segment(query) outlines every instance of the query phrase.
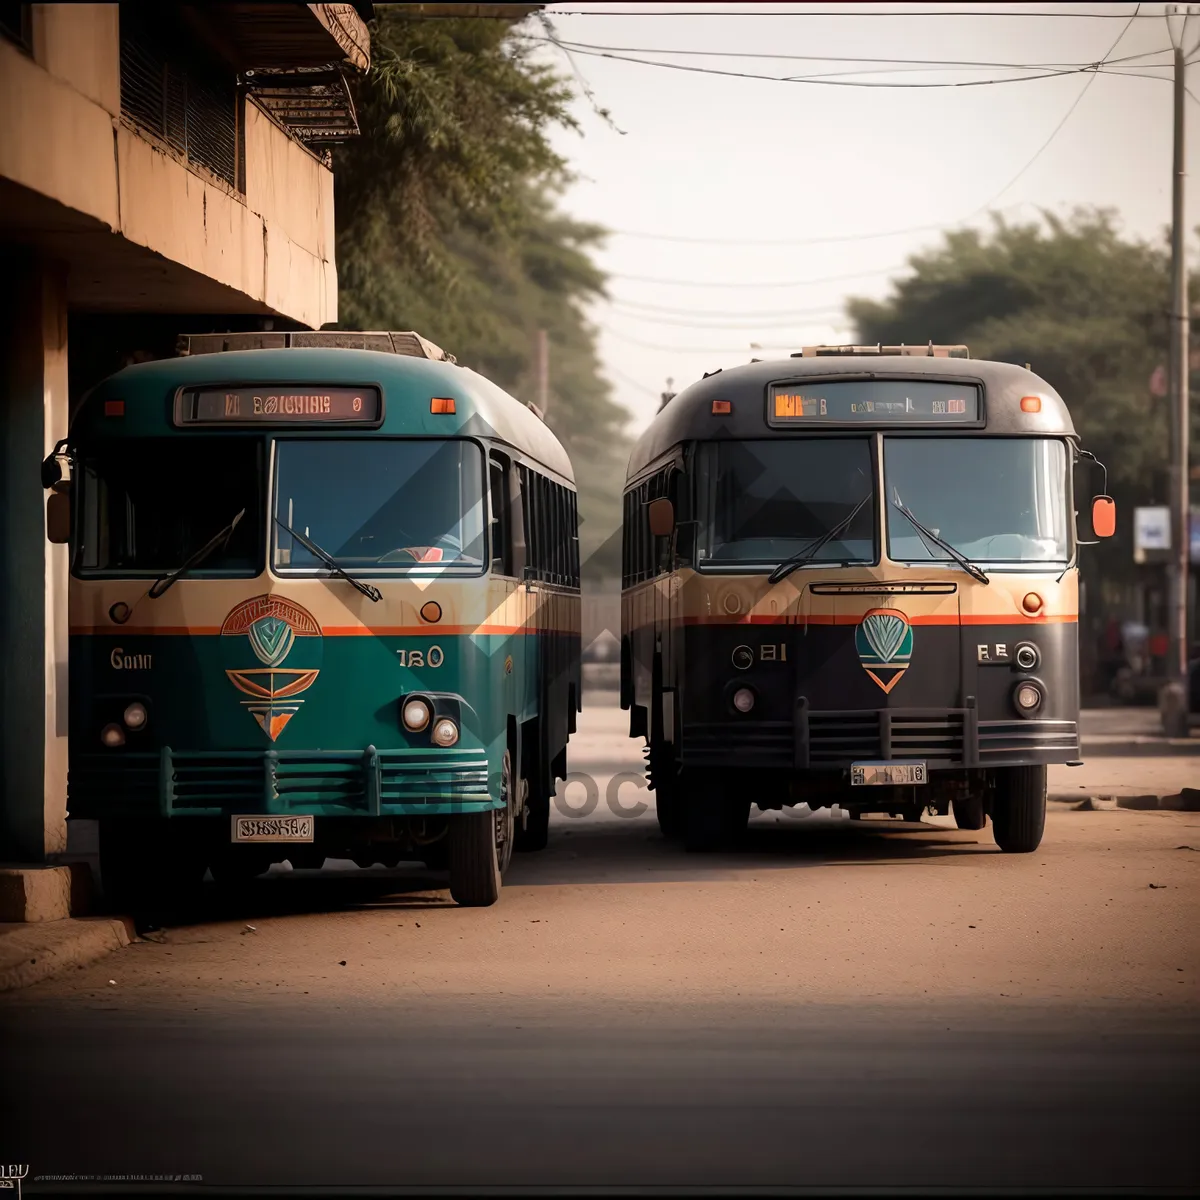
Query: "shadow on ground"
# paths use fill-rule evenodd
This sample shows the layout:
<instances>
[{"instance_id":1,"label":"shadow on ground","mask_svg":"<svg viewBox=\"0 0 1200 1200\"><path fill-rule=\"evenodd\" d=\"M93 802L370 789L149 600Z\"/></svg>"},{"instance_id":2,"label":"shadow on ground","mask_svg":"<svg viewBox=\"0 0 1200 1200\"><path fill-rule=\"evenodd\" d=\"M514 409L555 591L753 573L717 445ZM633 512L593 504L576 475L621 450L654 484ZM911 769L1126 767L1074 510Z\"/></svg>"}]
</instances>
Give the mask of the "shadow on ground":
<instances>
[{"instance_id":1,"label":"shadow on ground","mask_svg":"<svg viewBox=\"0 0 1200 1200\"><path fill-rule=\"evenodd\" d=\"M514 856L505 884L512 888L578 884L717 881L757 870L815 869L852 864L883 867L995 852L989 831L962 832L922 823L833 820L820 816L805 819L777 818L771 813L752 821L740 845L718 853L692 854L662 838L653 820L603 820L554 831L545 852ZM139 919L141 929L220 921L246 921L273 916L374 909L429 910L453 907L446 875L413 862L389 869L331 865L322 870L277 871L236 885L207 883L186 906L160 911L152 921Z\"/></svg>"}]
</instances>

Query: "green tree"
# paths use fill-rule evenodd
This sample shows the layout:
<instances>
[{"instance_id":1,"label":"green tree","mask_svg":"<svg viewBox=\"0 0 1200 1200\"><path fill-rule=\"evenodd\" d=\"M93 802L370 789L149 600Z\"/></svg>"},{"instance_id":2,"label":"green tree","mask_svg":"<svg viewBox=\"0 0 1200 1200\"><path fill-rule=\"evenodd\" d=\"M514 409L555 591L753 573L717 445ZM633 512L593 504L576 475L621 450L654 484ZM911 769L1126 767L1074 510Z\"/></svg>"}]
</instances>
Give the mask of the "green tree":
<instances>
[{"instance_id":1,"label":"green tree","mask_svg":"<svg viewBox=\"0 0 1200 1200\"><path fill-rule=\"evenodd\" d=\"M1085 580L1096 597L1132 579L1132 506L1165 502L1169 404L1151 393L1150 379L1157 366L1166 364L1169 342L1169 257L1164 247L1121 237L1111 211L1082 209L1065 220L1043 212L1041 222L1010 225L996 217L989 235L969 230L947 234L941 246L910 258L911 275L894 283L891 296L883 301L852 299L847 308L863 343L967 343L973 357L1029 364L1065 398L1083 443L1108 465L1110 489L1119 505L1118 536L1084 556ZM1200 433L1193 404L1193 440ZM1080 475L1081 486L1099 481Z\"/></svg>"},{"instance_id":2,"label":"green tree","mask_svg":"<svg viewBox=\"0 0 1200 1200\"><path fill-rule=\"evenodd\" d=\"M569 85L531 56L535 44L503 21L471 19L415 20L399 6L380 6L372 30L372 71L356 85L355 103L363 136L337 149L335 176L341 322L344 328L414 328L524 401L534 400L533 349L537 329L547 329L551 348L551 382L547 420L572 455L580 491L582 556L596 574L617 570L611 547L599 550L607 535L618 523L627 413L613 402L599 370L594 331L586 318L585 304L604 295L605 280L590 256L604 236L603 229L567 219L555 203L569 176L565 162L551 149L546 132L556 124L571 127Z\"/></svg>"}]
</instances>

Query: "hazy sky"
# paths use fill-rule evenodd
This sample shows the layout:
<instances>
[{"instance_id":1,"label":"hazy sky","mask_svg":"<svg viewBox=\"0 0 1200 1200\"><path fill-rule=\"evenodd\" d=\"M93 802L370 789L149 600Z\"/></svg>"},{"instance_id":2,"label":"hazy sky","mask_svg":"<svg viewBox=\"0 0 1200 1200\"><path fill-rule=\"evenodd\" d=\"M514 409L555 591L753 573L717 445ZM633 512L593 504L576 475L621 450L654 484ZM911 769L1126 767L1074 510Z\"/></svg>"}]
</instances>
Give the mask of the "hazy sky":
<instances>
[{"instance_id":1,"label":"hazy sky","mask_svg":"<svg viewBox=\"0 0 1200 1200\"><path fill-rule=\"evenodd\" d=\"M940 240L936 229L903 233L912 227L986 224L980 210L1003 209L1012 218L1094 204L1115 208L1127 234L1157 239L1170 220L1172 129L1170 73L1159 64L1152 77L1088 72L973 87L866 87L751 79L641 65L578 49L572 61L600 107L609 109L616 132L581 94L573 107L583 135L562 131L554 139L580 178L563 199L568 212L616 231L599 257L611 277L612 302L595 307L604 368L636 431L652 417L668 376L678 389L707 371L749 360L753 342L785 352L815 342L852 340L842 313L848 295L883 297L909 255ZM1075 67L1106 59L1128 73L1169 61L1170 39L1162 4L1145 4L1126 30L1133 4L836 4L552 3L548 17L561 40L694 68L777 76L822 74L842 82L923 84L1032 76L1008 65L976 68L915 67L910 60ZM1200 222L1200 181L1193 176L1187 207L1189 230ZM1188 23L1185 49L1200 41L1199 14ZM1076 102L1077 106L1035 162L1024 169ZM1186 119L1200 126L1200 102L1187 101ZM550 45L544 52L569 71L564 52ZM1194 173L1196 138L1188 136L1188 170ZM910 59L903 65L862 62L867 59ZM737 56L682 55L685 50Z\"/></svg>"}]
</instances>

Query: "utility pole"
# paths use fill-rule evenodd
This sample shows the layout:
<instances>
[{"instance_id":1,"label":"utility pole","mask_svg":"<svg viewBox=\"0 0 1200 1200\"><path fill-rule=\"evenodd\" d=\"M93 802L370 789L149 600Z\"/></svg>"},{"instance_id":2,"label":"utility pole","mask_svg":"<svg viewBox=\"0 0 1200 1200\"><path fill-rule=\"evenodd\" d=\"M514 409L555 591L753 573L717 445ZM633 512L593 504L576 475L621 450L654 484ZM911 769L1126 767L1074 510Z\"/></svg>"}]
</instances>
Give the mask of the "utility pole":
<instances>
[{"instance_id":1,"label":"utility pole","mask_svg":"<svg viewBox=\"0 0 1200 1200\"><path fill-rule=\"evenodd\" d=\"M544 417L548 407L549 383L549 351L548 334L545 329L538 329L536 337L536 345L535 354L536 360L537 406Z\"/></svg>"},{"instance_id":2,"label":"utility pole","mask_svg":"<svg viewBox=\"0 0 1200 1200\"><path fill-rule=\"evenodd\" d=\"M1192 6L1170 6L1165 14L1174 54L1174 127L1172 217L1172 287L1170 377L1170 452L1168 482L1171 517L1171 553L1169 591L1167 683L1159 706L1167 736L1188 737L1189 717L1189 661L1188 607L1190 574L1189 351L1188 279L1185 248L1184 184L1185 180L1185 84L1186 58L1184 40L1187 18L1196 11Z\"/></svg>"}]
</instances>

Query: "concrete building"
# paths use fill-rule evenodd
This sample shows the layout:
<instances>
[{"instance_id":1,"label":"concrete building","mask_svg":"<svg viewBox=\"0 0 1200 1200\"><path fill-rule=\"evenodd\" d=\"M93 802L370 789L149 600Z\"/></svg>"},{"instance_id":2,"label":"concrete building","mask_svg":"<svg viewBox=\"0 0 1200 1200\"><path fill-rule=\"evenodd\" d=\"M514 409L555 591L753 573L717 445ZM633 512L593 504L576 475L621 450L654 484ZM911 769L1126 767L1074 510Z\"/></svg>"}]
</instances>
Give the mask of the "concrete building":
<instances>
[{"instance_id":1,"label":"concrete building","mask_svg":"<svg viewBox=\"0 0 1200 1200\"><path fill-rule=\"evenodd\" d=\"M65 849L67 628L65 547L48 545L39 463L66 431L73 402L104 375L139 357L168 353L176 333L261 328L317 328L338 318L332 183L328 145L358 132L347 81L369 67L369 5L264 3L200 4L1 4L0 12L0 251L5 283L0 318L0 862L38 863Z\"/></svg>"}]
</instances>

